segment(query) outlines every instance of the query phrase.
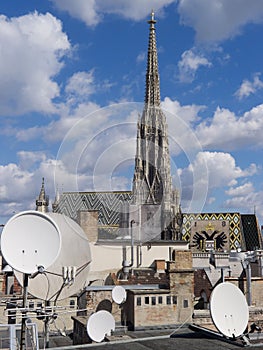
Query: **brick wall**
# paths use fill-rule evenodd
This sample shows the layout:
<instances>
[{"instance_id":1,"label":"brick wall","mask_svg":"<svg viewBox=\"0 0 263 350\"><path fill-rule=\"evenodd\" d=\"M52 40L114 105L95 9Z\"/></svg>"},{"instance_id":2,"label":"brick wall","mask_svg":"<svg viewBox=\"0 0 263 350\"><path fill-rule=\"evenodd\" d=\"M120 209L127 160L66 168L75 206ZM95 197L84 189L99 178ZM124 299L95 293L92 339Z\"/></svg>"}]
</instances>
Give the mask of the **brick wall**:
<instances>
[{"instance_id":1,"label":"brick wall","mask_svg":"<svg viewBox=\"0 0 263 350\"><path fill-rule=\"evenodd\" d=\"M208 301L209 301L212 289L212 285L205 272L203 269L199 269L201 270L195 270L194 273L194 290L195 300L198 302L200 299L203 292L206 294L207 300ZM200 301L199 307L198 304L194 305L198 308L203 308L206 306L204 304L203 307L202 306Z\"/></svg>"},{"instance_id":2,"label":"brick wall","mask_svg":"<svg viewBox=\"0 0 263 350\"><path fill-rule=\"evenodd\" d=\"M18 294L18 295L22 293L22 288L21 286L14 275L3 274L0 278L1 282L0 281L1 291L4 295L9 294ZM6 289L10 288L9 289L9 290ZM10 283L11 282L13 283Z\"/></svg>"},{"instance_id":3,"label":"brick wall","mask_svg":"<svg viewBox=\"0 0 263 350\"><path fill-rule=\"evenodd\" d=\"M177 295L177 304L176 323L183 323L187 320L191 323L191 315L193 311L194 299L194 272L192 266L192 252L188 250L186 251L176 251L175 253L174 262L167 262L167 272L169 276L170 288L171 295Z\"/></svg>"},{"instance_id":4,"label":"brick wall","mask_svg":"<svg viewBox=\"0 0 263 350\"><path fill-rule=\"evenodd\" d=\"M132 291L128 291L126 304L125 302L124 307L124 313L127 321L127 325L130 330L134 330L141 329L148 327L152 328L159 327L169 326L177 324L177 296L175 295L172 296L168 290L134 290Z\"/></svg>"}]
</instances>

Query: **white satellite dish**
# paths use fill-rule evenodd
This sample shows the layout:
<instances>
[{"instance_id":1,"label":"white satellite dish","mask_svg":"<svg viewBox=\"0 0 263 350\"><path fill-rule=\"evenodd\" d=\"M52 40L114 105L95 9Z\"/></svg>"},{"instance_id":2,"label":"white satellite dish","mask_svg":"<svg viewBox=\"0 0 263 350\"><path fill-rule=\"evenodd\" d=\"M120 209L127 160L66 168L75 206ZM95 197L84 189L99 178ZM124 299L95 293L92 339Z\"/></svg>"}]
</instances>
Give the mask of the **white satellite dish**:
<instances>
[{"instance_id":1,"label":"white satellite dish","mask_svg":"<svg viewBox=\"0 0 263 350\"><path fill-rule=\"evenodd\" d=\"M29 279L28 290L29 293L40 299L53 301L56 300L61 300L71 296L83 290L87 283L91 257L89 243L86 235L80 226L72 219L62 214L52 213L45 213L44 216L49 219L55 222L61 233L61 249L56 259L43 274L38 274L34 279ZM76 276L70 283L63 285L63 280L62 271L66 266L66 270L76 271ZM15 274L20 284L23 284L23 275L15 270Z\"/></svg>"},{"instance_id":2,"label":"white satellite dish","mask_svg":"<svg viewBox=\"0 0 263 350\"><path fill-rule=\"evenodd\" d=\"M2 253L5 259L12 268L22 273L29 274L37 272L39 267L42 266L45 270L55 261L60 251L61 245L61 236L59 228L52 218L47 216L42 213L35 211L24 211L13 216L5 225L1 235L1 247Z\"/></svg>"},{"instance_id":3,"label":"white satellite dish","mask_svg":"<svg viewBox=\"0 0 263 350\"><path fill-rule=\"evenodd\" d=\"M104 340L105 336L110 334L112 333L110 332L115 330L115 322L114 318L111 313L105 310L100 310L89 317L87 324L87 331L88 335L92 340L96 342L100 342Z\"/></svg>"},{"instance_id":4,"label":"white satellite dish","mask_svg":"<svg viewBox=\"0 0 263 350\"><path fill-rule=\"evenodd\" d=\"M114 302L118 304L122 304L126 301L127 295L126 290L121 286L115 286L112 291L112 298Z\"/></svg>"},{"instance_id":5,"label":"white satellite dish","mask_svg":"<svg viewBox=\"0 0 263 350\"><path fill-rule=\"evenodd\" d=\"M244 295L240 289L234 285L230 283L225 282L218 285L213 291L211 295L210 302L210 310L212 319L214 324L218 330L220 332L227 337L237 337L241 336L244 332L248 324L249 316L249 311L247 303Z\"/></svg>"}]
</instances>

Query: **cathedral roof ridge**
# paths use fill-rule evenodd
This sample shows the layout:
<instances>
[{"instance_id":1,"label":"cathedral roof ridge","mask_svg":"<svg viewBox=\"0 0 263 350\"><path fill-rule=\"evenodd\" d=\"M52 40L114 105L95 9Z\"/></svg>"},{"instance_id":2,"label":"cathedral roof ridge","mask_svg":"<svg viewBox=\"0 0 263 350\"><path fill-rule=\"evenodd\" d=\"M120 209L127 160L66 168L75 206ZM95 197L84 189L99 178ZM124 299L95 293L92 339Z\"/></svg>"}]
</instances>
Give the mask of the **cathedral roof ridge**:
<instances>
[{"instance_id":1,"label":"cathedral roof ridge","mask_svg":"<svg viewBox=\"0 0 263 350\"><path fill-rule=\"evenodd\" d=\"M102 191L69 191L63 191L62 195L69 194L77 194L81 195L92 194L125 194L129 194L133 192L130 190L116 190L110 191L104 190Z\"/></svg>"}]
</instances>

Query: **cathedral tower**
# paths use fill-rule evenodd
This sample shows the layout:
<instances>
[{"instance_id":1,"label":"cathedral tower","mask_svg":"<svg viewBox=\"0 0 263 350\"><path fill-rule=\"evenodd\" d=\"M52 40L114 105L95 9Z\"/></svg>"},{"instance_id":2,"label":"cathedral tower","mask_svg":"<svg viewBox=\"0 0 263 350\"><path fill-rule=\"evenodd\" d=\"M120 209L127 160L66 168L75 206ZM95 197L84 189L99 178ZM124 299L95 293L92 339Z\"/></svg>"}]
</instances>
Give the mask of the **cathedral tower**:
<instances>
[{"instance_id":1,"label":"cathedral tower","mask_svg":"<svg viewBox=\"0 0 263 350\"><path fill-rule=\"evenodd\" d=\"M130 208L129 222L134 222L143 227L144 235L147 239L150 238L166 239L175 236L172 232L175 218L178 213L179 208L178 197L172 189L172 182L170 166L170 161L168 137L166 118L161 108L160 95L160 88L157 51L154 13L152 11L151 18L148 22L150 26L148 50L148 54L146 78L146 87L143 113L139 118L137 125L137 138L135 162L135 167L132 192L133 194L133 204ZM137 216L132 221L131 216ZM139 211L139 214L134 214ZM136 211L135 206L138 208Z\"/></svg>"},{"instance_id":2,"label":"cathedral tower","mask_svg":"<svg viewBox=\"0 0 263 350\"><path fill-rule=\"evenodd\" d=\"M170 167L170 160L166 120L165 116L160 107L160 90L156 41L154 13L148 22L150 25L147 71L146 76L146 88L144 110L141 118L139 118L137 129L137 148L135 162L135 170L133 184L133 192L136 204L160 204L163 202L168 211L171 199L172 187Z\"/></svg>"}]
</instances>

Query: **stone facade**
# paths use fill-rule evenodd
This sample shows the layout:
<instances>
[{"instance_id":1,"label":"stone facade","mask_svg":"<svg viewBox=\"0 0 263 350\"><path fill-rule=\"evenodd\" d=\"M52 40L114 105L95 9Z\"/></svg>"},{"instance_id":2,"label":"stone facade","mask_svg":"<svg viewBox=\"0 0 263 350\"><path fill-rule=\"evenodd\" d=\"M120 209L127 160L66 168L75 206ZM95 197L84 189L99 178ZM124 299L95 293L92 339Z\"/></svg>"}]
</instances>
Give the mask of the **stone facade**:
<instances>
[{"instance_id":1,"label":"stone facade","mask_svg":"<svg viewBox=\"0 0 263 350\"><path fill-rule=\"evenodd\" d=\"M96 242L98 239L98 211L96 210L79 210L77 213L77 222L81 227L86 234L90 242Z\"/></svg>"}]
</instances>

